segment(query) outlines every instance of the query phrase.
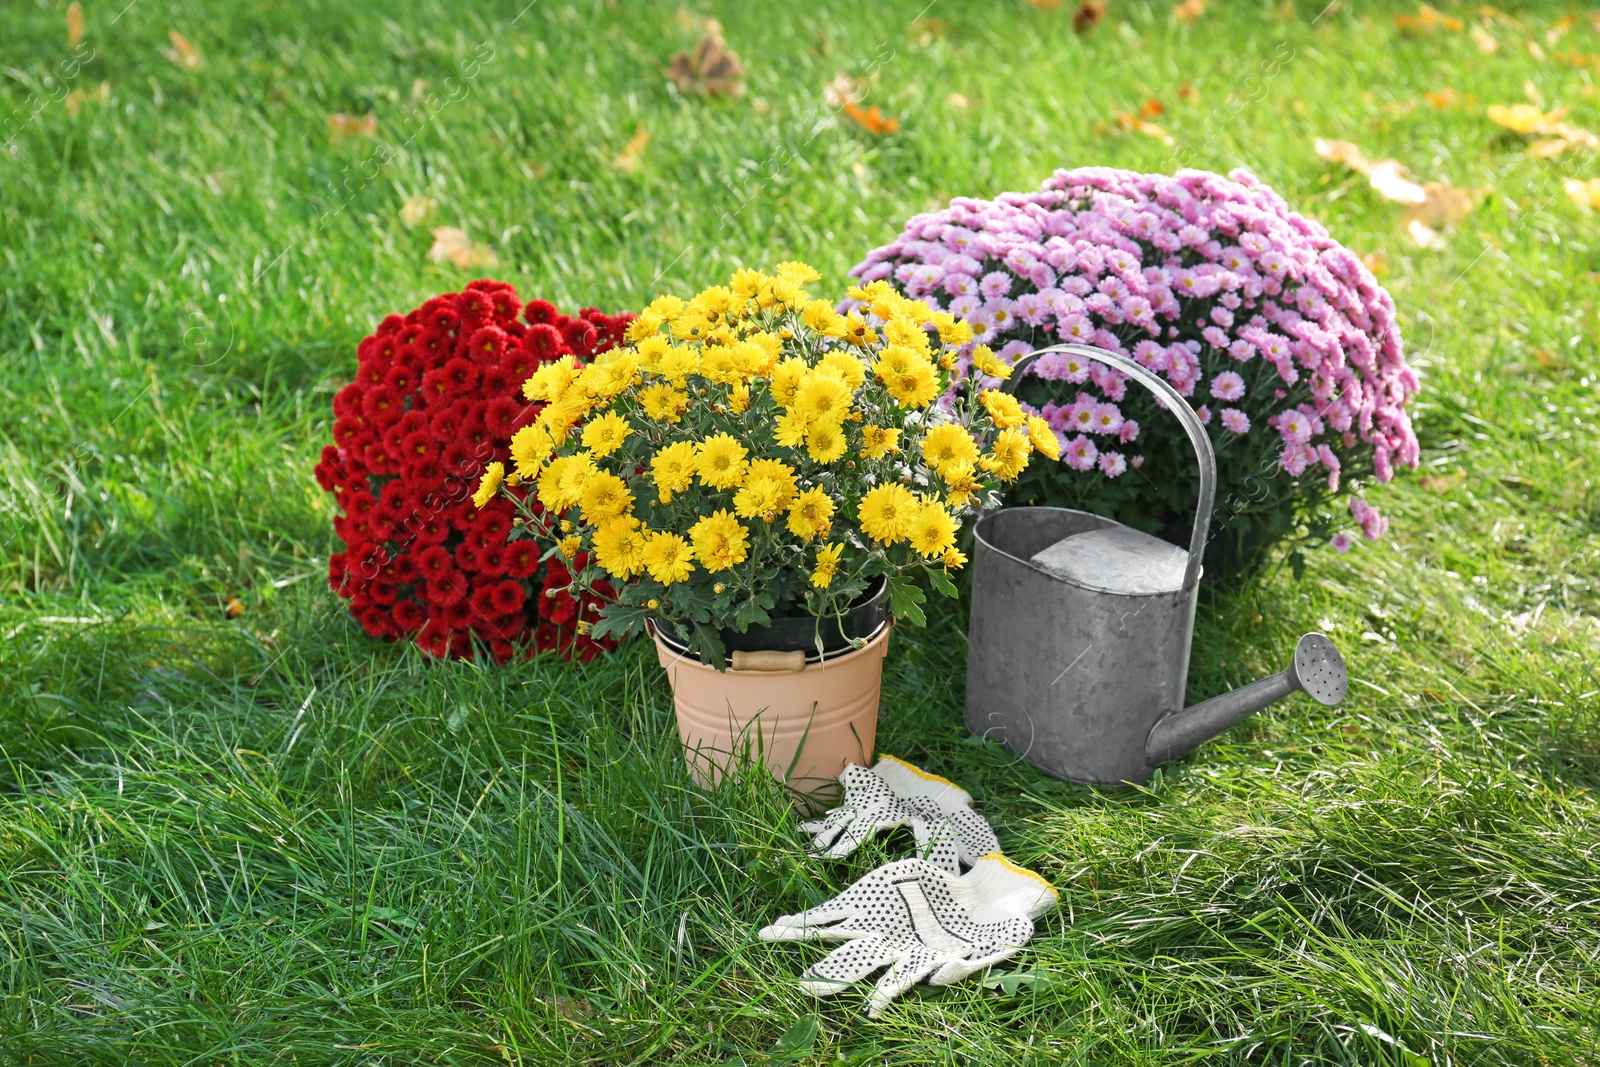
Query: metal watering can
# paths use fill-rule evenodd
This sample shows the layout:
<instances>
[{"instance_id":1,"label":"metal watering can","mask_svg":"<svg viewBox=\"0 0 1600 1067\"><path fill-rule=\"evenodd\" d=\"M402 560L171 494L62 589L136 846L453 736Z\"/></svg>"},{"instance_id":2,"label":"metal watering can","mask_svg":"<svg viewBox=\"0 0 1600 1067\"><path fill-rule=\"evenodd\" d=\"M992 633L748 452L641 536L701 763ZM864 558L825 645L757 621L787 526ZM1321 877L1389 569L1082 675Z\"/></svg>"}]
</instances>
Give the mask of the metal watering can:
<instances>
[{"instance_id":1,"label":"metal watering can","mask_svg":"<svg viewBox=\"0 0 1600 1067\"><path fill-rule=\"evenodd\" d=\"M1134 361L1092 346L1069 344L1037 350L1015 365L1013 384L1026 364L1047 353L1071 353L1111 366L1148 388L1181 421L1199 462L1199 499L1188 551L1100 516L1068 508L1005 507L976 523L965 718L974 734L996 737L1037 770L1069 781L1106 785L1146 779L1160 762L1183 754L1297 690L1330 707L1343 701L1348 681L1343 658L1328 638L1315 632L1302 636L1287 670L1183 710L1201 566L1215 490L1215 457L1208 437L1196 414L1170 384Z\"/></svg>"}]
</instances>

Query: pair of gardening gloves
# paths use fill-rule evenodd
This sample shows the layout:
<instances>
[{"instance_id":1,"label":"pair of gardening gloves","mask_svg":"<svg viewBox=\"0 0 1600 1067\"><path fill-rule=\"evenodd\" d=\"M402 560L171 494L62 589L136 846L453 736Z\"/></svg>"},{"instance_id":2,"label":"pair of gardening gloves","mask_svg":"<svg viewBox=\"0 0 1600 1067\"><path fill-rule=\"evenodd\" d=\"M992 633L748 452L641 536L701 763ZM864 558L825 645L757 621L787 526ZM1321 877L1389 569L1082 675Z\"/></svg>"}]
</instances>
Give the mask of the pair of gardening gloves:
<instances>
[{"instance_id":1,"label":"pair of gardening gloves","mask_svg":"<svg viewBox=\"0 0 1600 1067\"><path fill-rule=\"evenodd\" d=\"M801 975L800 987L818 996L828 996L886 966L866 1004L866 1015L874 1018L897 996L924 978L936 986L949 985L1015 955L1030 940L1035 920L1057 906L1057 894L1041 876L1006 861L988 821L971 809L971 796L953 783L889 756L869 768L850 763L843 772L844 802L821 819L801 825L813 837L812 854L829 858L846 857L875 833L905 826L914 832L918 856L887 863L820 906L780 918L759 932L762 941L809 940L846 942Z\"/></svg>"}]
</instances>

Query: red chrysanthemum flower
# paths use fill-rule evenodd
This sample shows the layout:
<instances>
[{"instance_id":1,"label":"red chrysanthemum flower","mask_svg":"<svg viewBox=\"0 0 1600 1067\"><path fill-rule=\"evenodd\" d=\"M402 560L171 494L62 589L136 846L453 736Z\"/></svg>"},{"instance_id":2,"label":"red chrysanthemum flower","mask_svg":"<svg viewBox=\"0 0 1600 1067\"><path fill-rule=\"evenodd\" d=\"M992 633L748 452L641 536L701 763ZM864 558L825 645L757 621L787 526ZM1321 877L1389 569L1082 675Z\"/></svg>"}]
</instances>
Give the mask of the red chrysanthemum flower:
<instances>
[{"instance_id":1,"label":"red chrysanthemum flower","mask_svg":"<svg viewBox=\"0 0 1600 1067\"><path fill-rule=\"evenodd\" d=\"M538 412L520 398L520 387L541 362L570 354L586 357L622 342L630 316L608 316L589 308L570 318L542 299L523 306L510 284L480 279L459 293L442 294L403 316L390 314L358 347L355 379L334 395L334 444L323 449L313 470L318 484L340 505L333 527L346 546L329 556L329 586L349 602L354 619L373 637L413 640L433 657L466 656L483 647L500 663L524 650L551 649L587 660L610 646L576 633L578 619L592 620L600 606L589 596L581 603L566 593L570 574L560 560L541 565L544 546L527 538L510 543L512 510L499 500L480 512L469 499L487 462L509 460L509 436Z\"/></svg>"}]
</instances>

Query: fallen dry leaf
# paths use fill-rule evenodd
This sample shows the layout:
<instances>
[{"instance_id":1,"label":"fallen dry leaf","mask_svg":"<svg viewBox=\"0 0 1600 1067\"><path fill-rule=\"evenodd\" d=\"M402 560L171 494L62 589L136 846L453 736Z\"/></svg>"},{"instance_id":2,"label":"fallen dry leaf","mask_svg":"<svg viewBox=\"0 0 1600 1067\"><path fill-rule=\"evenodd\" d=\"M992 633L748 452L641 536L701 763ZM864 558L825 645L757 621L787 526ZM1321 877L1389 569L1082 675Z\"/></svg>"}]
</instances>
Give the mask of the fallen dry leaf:
<instances>
[{"instance_id":1,"label":"fallen dry leaf","mask_svg":"<svg viewBox=\"0 0 1600 1067\"><path fill-rule=\"evenodd\" d=\"M882 115L879 108L875 105L869 109L863 109L854 103L846 103L843 107L844 114L872 134L880 136L898 131L900 124L895 117Z\"/></svg>"},{"instance_id":2,"label":"fallen dry leaf","mask_svg":"<svg viewBox=\"0 0 1600 1067\"><path fill-rule=\"evenodd\" d=\"M1116 116L1116 122L1120 128L1145 135L1161 141L1165 144L1170 146L1175 142L1170 134L1162 127L1131 113L1121 113Z\"/></svg>"},{"instance_id":3,"label":"fallen dry leaf","mask_svg":"<svg viewBox=\"0 0 1600 1067\"><path fill-rule=\"evenodd\" d=\"M1424 93L1425 98L1434 108L1444 109L1454 105L1458 99L1458 95L1453 88L1448 87L1439 91L1429 91Z\"/></svg>"},{"instance_id":4,"label":"fallen dry leaf","mask_svg":"<svg viewBox=\"0 0 1600 1067\"><path fill-rule=\"evenodd\" d=\"M85 28L81 4L75 0L68 7L66 14L67 38L69 48L76 48L81 42L84 36Z\"/></svg>"},{"instance_id":5,"label":"fallen dry leaf","mask_svg":"<svg viewBox=\"0 0 1600 1067\"><path fill-rule=\"evenodd\" d=\"M946 37L949 30L949 23L941 18L919 18L913 20L908 28L907 35L910 41L922 47L927 47L935 41Z\"/></svg>"},{"instance_id":6,"label":"fallen dry leaf","mask_svg":"<svg viewBox=\"0 0 1600 1067\"><path fill-rule=\"evenodd\" d=\"M1178 99L1183 102L1197 102L1199 99L1199 92L1187 82L1181 83L1177 91Z\"/></svg>"},{"instance_id":7,"label":"fallen dry leaf","mask_svg":"<svg viewBox=\"0 0 1600 1067\"><path fill-rule=\"evenodd\" d=\"M405 198L399 213L402 223L409 227L415 227L422 224L433 211L435 204L431 197L423 194L415 194Z\"/></svg>"},{"instance_id":8,"label":"fallen dry leaf","mask_svg":"<svg viewBox=\"0 0 1600 1067\"><path fill-rule=\"evenodd\" d=\"M1166 111L1165 107L1158 99L1152 98L1141 104L1138 113L1139 117L1144 118L1151 118L1162 114Z\"/></svg>"},{"instance_id":9,"label":"fallen dry leaf","mask_svg":"<svg viewBox=\"0 0 1600 1067\"><path fill-rule=\"evenodd\" d=\"M168 60L181 69L190 70L198 69L203 63L197 48L186 38L176 30L169 30L169 38L173 47L169 49L163 49L162 53Z\"/></svg>"},{"instance_id":10,"label":"fallen dry leaf","mask_svg":"<svg viewBox=\"0 0 1600 1067\"><path fill-rule=\"evenodd\" d=\"M110 100L110 82L102 81L97 89L78 88L71 91L64 100L64 105L69 114L75 117L80 114L83 106L88 103L99 103L104 104Z\"/></svg>"},{"instance_id":11,"label":"fallen dry leaf","mask_svg":"<svg viewBox=\"0 0 1600 1067\"><path fill-rule=\"evenodd\" d=\"M488 246L470 241L464 231L455 227L439 227L432 231L434 242L427 254L427 260L436 263L450 263L462 269L492 266L498 262L495 252Z\"/></svg>"},{"instance_id":12,"label":"fallen dry leaf","mask_svg":"<svg viewBox=\"0 0 1600 1067\"><path fill-rule=\"evenodd\" d=\"M651 138L651 132L641 123L637 126L636 131L612 162L615 167L631 174L637 171L643 153Z\"/></svg>"},{"instance_id":13,"label":"fallen dry leaf","mask_svg":"<svg viewBox=\"0 0 1600 1067\"><path fill-rule=\"evenodd\" d=\"M868 87L877 75L865 80L858 80L842 70L823 88L823 97L826 104L833 109L841 109L847 105L860 103L864 98Z\"/></svg>"},{"instance_id":14,"label":"fallen dry leaf","mask_svg":"<svg viewBox=\"0 0 1600 1067\"><path fill-rule=\"evenodd\" d=\"M1042 11L1053 11L1061 6L1062 0L1026 0L1028 5Z\"/></svg>"},{"instance_id":15,"label":"fallen dry leaf","mask_svg":"<svg viewBox=\"0 0 1600 1067\"><path fill-rule=\"evenodd\" d=\"M949 106L958 110L966 110L970 105L970 101L966 96L958 92L952 92L947 96L946 101Z\"/></svg>"},{"instance_id":16,"label":"fallen dry leaf","mask_svg":"<svg viewBox=\"0 0 1600 1067\"><path fill-rule=\"evenodd\" d=\"M1084 0L1074 15L1072 24L1074 33L1080 35L1088 32L1096 26L1105 14L1106 8L1105 0Z\"/></svg>"},{"instance_id":17,"label":"fallen dry leaf","mask_svg":"<svg viewBox=\"0 0 1600 1067\"><path fill-rule=\"evenodd\" d=\"M1385 277L1389 272L1389 266L1386 254L1380 251L1361 254L1360 258L1364 265L1372 272L1375 277Z\"/></svg>"},{"instance_id":18,"label":"fallen dry leaf","mask_svg":"<svg viewBox=\"0 0 1600 1067\"><path fill-rule=\"evenodd\" d=\"M1444 15L1428 4L1422 4L1416 14L1401 14L1394 17L1397 27L1404 33L1413 34L1441 29L1451 32L1461 32L1464 28L1464 23L1459 19Z\"/></svg>"},{"instance_id":19,"label":"fallen dry leaf","mask_svg":"<svg viewBox=\"0 0 1600 1067\"><path fill-rule=\"evenodd\" d=\"M1554 46L1576 25L1577 19L1575 15L1569 13L1556 21L1546 32L1544 38L1547 45Z\"/></svg>"},{"instance_id":20,"label":"fallen dry leaf","mask_svg":"<svg viewBox=\"0 0 1600 1067\"><path fill-rule=\"evenodd\" d=\"M1349 142L1318 138L1314 147L1318 156L1327 161L1341 164L1366 176L1373 189L1386 199L1404 205L1401 218L1405 229L1420 247L1439 248L1444 240L1439 230L1447 228L1473 210L1475 199L1473 194L1441 182L1428 182L1420 185L1405 177L1408 169L1394 160L1370 161L1359 147Z\"/></svg>"},{"instance_id":21,"label":"fallen dry leaf","mask_svg":"<svg viewBox=\"0 0 1600 1067\"><path fill-rule=\"evenodd\" d=\"M1430 475L1419 478L1417 483L1423 488L1431 492L1445 492L1455 488L1465 480L1465 472L1458 468L1450 473L1443 475Z\"/></svg>"},{"instance_id":22,"label":"fallen dry leaf","mask_svg":"<svg viewBox=\"0 0 1600 1067\"><path fill-rule=\"evenodd\" d=\"M1570 50L1562 53L1558 53L1552 57L1555 61L1579 68L1600 68L1600 55L1581 53L1575 50Z\"/></svg>"},{"instance_id":23,"label":"fallen dry leaf","mask_svg":"<svg viewBox=\"0 0 1600 1067\"><path fill-rule=\"evenodd\" d=\"M1542 109L1545 106L1543 97L1538 86L1532 78L1524 81L1523 86L1524 96L1536 106Z\"/></svg>"},{"instance_id":24,"label":"fallen dry leaf","mask_svg":"<svg viewBox=\"0 0 1600 1067\"><path fill-rule=\"evenodd\" d=\"M1176 20L1182 22L1194 22L1201 18L1205 13L1208 0L1181 0L1175 5L1173 14Z\"/></svg>"},{"instance_id":25,"label":"fallen dry leaf","mask_svg":"<svg viewBox=\"0 0 1600 1067\"><path fill-rule=\"evenodd\" d=\"M1534 104L1515 104L1511 105L1490 105L1486 110L1487 117L1495 123L1524 136L1538 136L1542 139L1531 142L1526 153L1535 158L1547 158L1558 155L1574 147L1600 148L1600 139L1592 132L1571 126L1563 121L1569 109L1562 107L1546 112Z\"/></svg>"},{"instance_id":26,"label":"fallen dry leaf","mask_svg":"<svg viewBox=\"0 0 1600 1067\"><path fill-rule=\"evenodd\" d=\"M1564 189L1567 194L1574 202L1591 209L1600 209L1600 178L1585 180L1569 179L1564 182Z\"/></svg>"},{"instance_id":27,"label":"fallen dry leaf","mask_svg":"<svg viewBox=\"0 0 1600 1067\"><path fill-rule=\"evenodd\" d=\"M1493 54L1497 52L1499 47L1498 42L1491 32L1476 25L1471 32L1471 37L1479 52L1483 54Z\"/></svg>"},{"instance_id":28,"label":"fallen dry leaf","mask_svg":"<svg viewBox=\"0 0 1600 1067\"><path fill-rule=\"evenodd\" d=\"M235 597L227 600L224 610L225 616L229 619L234 619L242 616L245 612L245 606L242 601Z\"/></svg>"},{"instance_id":29,"label":"fallen dry leaf","mask_svg":"<svg viewBox=\"0 0 1600 1067\"><path fill-rule=\"evenodd\" d=\"M326 116L326 121L332 142L337 143L348 137L359 137L370 138L376 136L377 124L375 113L369 112L362 116L353 116L341 112Z\"/></svg>"},{"instance_id":30,"label":"fallen dry leaf","mask_svg":"<svg viewBox=\"0 0 1600 1067\"><path fill-rule=\"evenodd\" d=\"M719 95L737 97L746 92L745 71L738 57L726 47L719 23L714 19L706 19L701 24L703 36L690 52L679 51L670 58L667 78L685 95Z\"/></svg>"}]
</instances>

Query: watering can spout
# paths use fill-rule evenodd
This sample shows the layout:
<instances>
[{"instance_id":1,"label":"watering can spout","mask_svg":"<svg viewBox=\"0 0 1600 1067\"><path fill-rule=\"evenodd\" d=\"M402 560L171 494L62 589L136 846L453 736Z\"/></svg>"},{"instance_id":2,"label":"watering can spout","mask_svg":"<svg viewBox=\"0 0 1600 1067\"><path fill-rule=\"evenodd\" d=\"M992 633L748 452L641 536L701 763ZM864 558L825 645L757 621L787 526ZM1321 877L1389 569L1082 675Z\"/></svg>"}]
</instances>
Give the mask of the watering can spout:
<instances>
[{"instance_id":1,"label":"watering can spout","mask_svg":"<svg viewBox=\"0 0 1600 1067\"><path fill-rule=\"evenodd\" d=\"M1347 692L1348 675L1341 655L1331 641L1321 633L1307 633L1297 642L1294 657L1286 670L1165 717L1152 728L1146 745L1147 759L1153 764L1183 755L1266 707L1297 691L1305 693L1328 707L1340 703Z\"/></svg>"}]
</instances>

